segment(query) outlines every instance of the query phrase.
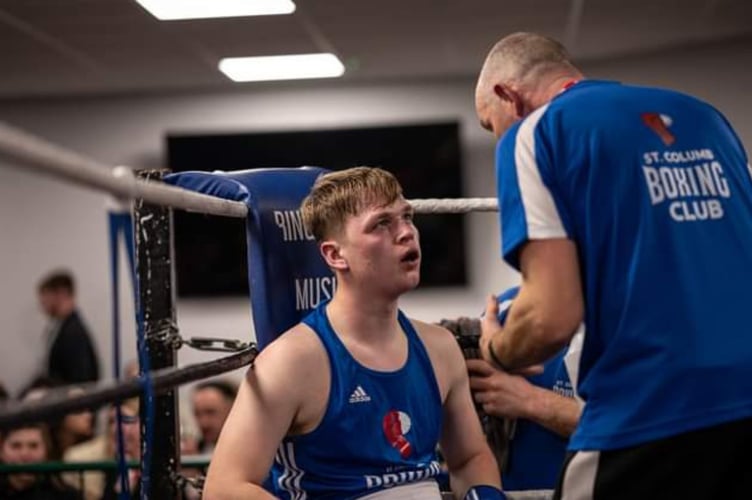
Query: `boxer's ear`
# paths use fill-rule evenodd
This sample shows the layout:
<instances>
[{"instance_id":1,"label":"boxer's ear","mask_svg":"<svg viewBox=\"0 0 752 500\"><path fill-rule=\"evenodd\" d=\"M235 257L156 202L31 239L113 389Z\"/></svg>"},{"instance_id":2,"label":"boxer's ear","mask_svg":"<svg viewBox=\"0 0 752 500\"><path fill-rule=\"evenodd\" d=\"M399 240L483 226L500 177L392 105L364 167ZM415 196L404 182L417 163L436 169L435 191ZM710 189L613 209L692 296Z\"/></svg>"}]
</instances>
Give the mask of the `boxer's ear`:
<instances>
[{"instance_id":1,"label":"boxer's ear","mask_svg":"<svg viewBox=\"0 0 752 500\"><path fill-rule=\"evenodd\" d=\"M335 240L325 240L320 245L320 250L323 257L329 267L335 270L343 271L349 268L347 261L342 254L340 245Z\"/></svg>"}]
</instances>

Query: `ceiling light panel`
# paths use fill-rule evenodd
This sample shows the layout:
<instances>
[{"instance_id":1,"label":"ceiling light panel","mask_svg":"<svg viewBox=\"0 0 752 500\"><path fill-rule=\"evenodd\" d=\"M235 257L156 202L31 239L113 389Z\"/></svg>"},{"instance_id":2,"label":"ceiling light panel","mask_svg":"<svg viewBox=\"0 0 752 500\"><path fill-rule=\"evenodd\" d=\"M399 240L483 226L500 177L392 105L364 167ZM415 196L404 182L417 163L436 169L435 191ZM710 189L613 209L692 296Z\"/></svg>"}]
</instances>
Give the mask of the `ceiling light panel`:
<instances>
[{"instance_id":1,"label":"ceiling light panel","mask_svg":"<svg viewBox=\"0 0 752 500\"><path fill-rule=\"evenodd\" d=\"M296 7L292 0L136 0L140 5L159 20L176 20L233 17L290 14L294 12Z\"/></svg>"},{"instance_id":2,"label":"ceiling light panel","mask_svg":"<svg viewBox=\"0 0 752 500\"><path fill-rule=\"evenodd\" d=\"M345 70L344 65L334 54L328 53L285 55L275 56L247 57L224 58L219 62L219 69L232 80L239 82L326 78L343 76Z\"/></svg>"}]
</instances>

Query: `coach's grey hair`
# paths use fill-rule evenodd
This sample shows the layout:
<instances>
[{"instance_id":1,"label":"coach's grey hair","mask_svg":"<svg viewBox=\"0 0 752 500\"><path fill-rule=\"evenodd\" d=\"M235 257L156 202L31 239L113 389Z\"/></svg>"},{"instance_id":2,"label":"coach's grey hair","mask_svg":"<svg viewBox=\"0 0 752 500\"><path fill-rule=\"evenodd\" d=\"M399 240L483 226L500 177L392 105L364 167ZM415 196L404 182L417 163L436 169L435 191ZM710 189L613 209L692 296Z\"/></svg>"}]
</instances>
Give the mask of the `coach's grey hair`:
<instances>
[{"instance_id":1,"label":"coach's grey hair","mask_svg":"<svg viewBox=\"0 0 752 500\"><path fill-rule=\"evenodd\" d=\"M568 74L576 75L580 73L572 63L565 47L556 40L536 33L520 32L506 36L496 43L487 56L480 74L476 90L476 96L487 100L492 94L492 89L495 84L501 82L529 89L535 88L541 77L549 73Z\"/></svg>"}]
</instances>

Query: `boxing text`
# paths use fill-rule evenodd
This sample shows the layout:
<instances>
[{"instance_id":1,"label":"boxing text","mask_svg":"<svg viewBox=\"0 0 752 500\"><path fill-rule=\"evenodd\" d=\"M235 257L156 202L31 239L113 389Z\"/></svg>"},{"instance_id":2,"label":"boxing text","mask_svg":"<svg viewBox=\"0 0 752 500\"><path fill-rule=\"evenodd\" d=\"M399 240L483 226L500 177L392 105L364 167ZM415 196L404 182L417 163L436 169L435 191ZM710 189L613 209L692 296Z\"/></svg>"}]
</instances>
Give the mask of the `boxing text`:
<instances>
[{"instance_id":1,"label":"boxing text","mask_svg":"<svg viewBox=\"0 0 752 500\"><path fill-rule=\"evenodd\" d=\"M281 229L284 242L295 241L314 240L314 237L304 226L301 213L296 210L276 210L273 212L275 224Z\"/></svg>"},{"instance_id":2,"label":"boxing text","mask_svg":"<svg viewBox=\"0 0 752 500\"><path fill-rule=\"evenodd\" d=\"M429 478L438 476L441 471L440 463L433 461L424 467L418 469L378 475L365 475L366 485L368 489L384 487L390 487L418 481Z\"/></svg>"},{"instance_id":3,"label":"boxing text","mask_svg":"<svg viewBox=\"0 0 752 500\"><path fill-rule=\"evenodd\" d=\"M296 299L296 311L302 311L309 310L317 307L320 302L331 299L336 288L336 278L332 276L328 277L322 277L295 279Z\"/></svg>"},{"instance_id":4,"label":"boxing text","mask_svg":"<svg viewBox=\"0 0 752 500\"><path fill-rule=\"evenodd\" d=\"M698 221L723 218L724 212L722 199L731 197L731 192L721 164L710 149L701 150L652 152L644 153L643 157L644 163L642 167L647 188L652 205L658 205L667 200L669 215L677 222Z\"/></svg>"}]
</instances>

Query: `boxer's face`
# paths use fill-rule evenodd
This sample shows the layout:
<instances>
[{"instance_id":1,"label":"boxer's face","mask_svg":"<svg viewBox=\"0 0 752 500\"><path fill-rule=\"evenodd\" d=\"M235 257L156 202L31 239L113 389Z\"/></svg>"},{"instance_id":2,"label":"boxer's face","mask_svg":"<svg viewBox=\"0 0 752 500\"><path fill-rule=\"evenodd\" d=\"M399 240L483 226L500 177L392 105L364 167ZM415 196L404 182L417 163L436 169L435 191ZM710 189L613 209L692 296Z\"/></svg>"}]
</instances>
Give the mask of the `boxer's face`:
<instances>
[{"instance_id":1,"label":"boxer's face","mask_svg":"<svg viewBox=\"0 0 752 500\"><path fill-rule=\"evenodd\" d=\"M352 276L371 287L399 295L416 287L420 278L420 263L421 257L418 232L413 223L413 209L401 196L393 203L385 206L377 204L364 209L357 215L346 219L341 250Z\"/></svg>"}]
</instances>

